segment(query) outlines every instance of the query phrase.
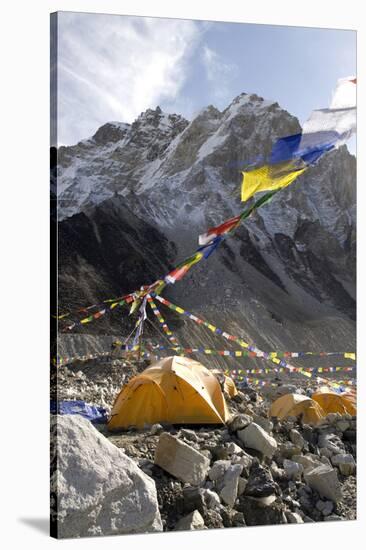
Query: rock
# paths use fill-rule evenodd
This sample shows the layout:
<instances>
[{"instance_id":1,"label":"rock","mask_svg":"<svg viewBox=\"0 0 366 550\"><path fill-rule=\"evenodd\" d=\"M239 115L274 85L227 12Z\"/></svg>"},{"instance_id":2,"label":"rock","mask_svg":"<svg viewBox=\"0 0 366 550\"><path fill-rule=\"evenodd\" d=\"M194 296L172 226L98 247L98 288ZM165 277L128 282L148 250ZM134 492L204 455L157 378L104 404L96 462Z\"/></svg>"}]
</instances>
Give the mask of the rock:
<instances>
[{"instance_id":1,"label":"rock","mask_svg":"<svg viewBox=\"0 0 366 550\"><path fill-rule=\"evenodd\" d=\"M272 437L261 427L254 423L252 423L244 429L238 432L238 438L243 442L246 447L254 449L259 451L265 456L272 457L275 452L277 448L277 444L276 440Z\"/></svg>"},{"instance_id":2,"label":"rock","mask_svg":"<svg viewBox=\"0 0 366 550\"><path fill-rule=\"evenodd\" d=\"M205 509L205 494L204 489L201 488L188 486L183 488L183 507L185 512L191 512L197 509L200 513L204 513Z\"/></svg>"},{"instance_id":3,"label":"rock","mask_svg":"<svg viewBox=\"0 0 366 550\"><path fill-rule=\"evenodd\" d=\"M247 480L242 477L239 477L238 482L238 489L237 493L239 497L240 496L244 493L247 483Z\"/></svg>"},{"instance_id":4,"label":"rock","mask_svg":"<svg viewBox=\"0 0 366 550\"><path fill-rule=\"evenodd\" d=\"M300 480L302 475L304 471L303 465L297 462L291 460L285 459L284 459L283 463L284 469L288 478L292 480L296 479Z\"/></svg>"},{"instance_id":5,"label":"rock","mask_svg":"<svg viewBox=\"0 0 366 550\"><path fill-rule=\"evenodd\" d=\"M276 500L267 506L264 506L254 498L247 496L242 496L237 507L237 510L243 512L246 525L251 526L280 524L287 523L286 517L284 514L284 508L282 503Z\"/></svg>"},{"instance_id":6,"label":"rock","mask_svg":"<svg viewBox=\"0 0 366 550\"><path fill-rule=\"evenodd\" d=\"M58 538L64 538L160 531L163 529L159 511L155 484L153 480L141 471L132 459L128 457L96 430L89 421L78 415L52 416L51 423L51 462L56 465L51 477L51 491L57 493L57 509L52 514L52 519L58 522Z\"/></svg>"},{"instance_id":7,"label":"rock","mask_svg":"<svg viewBox=\"0 0 366 550\"><path fill-rule=\"evenodd\" d=\"M257 463L253 462L250 473L244 493L246 496L259 497L263 497L271 495L276 494L278 490L278 486L274 481L269 471L264 468Z\"/></svg>"},{"instance_id":8,"label":"rock","mask_svg":"<svg viewBox=\"0 0 366 550\"><path fill-rule=\"evenodd\" d=\"M337 430L341 431L342 433L349 429L350 428L350 424L349 422L345 420L340 420L342 421L338 421L336 425Z\"/></svg>"},{"instance_id":9,"label":"rock","mask_svg":"<svg viewBox=\"0 0 366 550\"><path fill-rule=\"evenodd\" d=\"M342 496L340 482L339 482L336 470L328 466L322 464L311 470L306 471L304 475L305 480L308 485L319 493L319 495L334 502L338 502Z\"/></svg>"},{"instance_id":10,"label":"rock","mask_svg":"<svg viewBox=\"0 0 366 550\"><path fill-rule=\"evenodd\" d=\"M279 450L279 454L285 458L290 459L294 456L296 455L300 455L302 451L302 447L295 445L291 442L289 441L284 442L286 443L281 444Z\"/></svg>"},{"instance_id":11,"label":"rock","mask_svg":"<svg viewBox=\"0 0 366 550\"><path fill-rule=\"evenodd\" d=\"M219 482L223 480L226 471L232 463L228 460L219 460L217 461L216 461L208 472L208 476L212 481Z\"/></svg>"},{"instance_id":12,"label":"rock","mask_svg":"<svg viewBox=\"0 0 366 550\"><path fill-rule=\"evenodd\" d=\"M304 425L302 431L302 436L306 442L307 442L312 445L316 445L317 443L318 435L316 431L312 427L308 425Z\"/></svg>"},{"instance_id":13,"label":"rock","mask_svg":"<svg viewBox=\"0 0 366 550\"><path fill-rule=\"evenodd\" d=\"M285 513L288 523L293 523L300 524L304 523L304 521L299 513L288 511L285 512Z\"/></svg>"},{"instance_id":14,"label":"rock","mask_svg":"<svg viewBox=\"0 0 366 550\"><path fill-rule=\"evenodd\" d=\"M338 454L333 456L331 460L333 466L337 466L341 474L346 476L353 475L356 469L356 464L354 459L351 454Z\"/></svg>"},{"instance_id":15,"label":"rock","mask_svg":"<svg viewBox=\"0 0 366 550\"><path fill-rule=\"evenodd\" d=\"M229 424L229 427L231 431L235 432L239 430L241 430L247 427L253 420L254 419L250 416L245 414L236 414L232 419Z\"/></svg>"},{"instance_id":16,"label":"rock","mask_svg":"<svg viewBox=\"0 0 366 550\"><path fill-rule=\"evenodd\" d=\"M333 451L326 447L324 447L319 449L319 453L322 458L324 457L328 459L333 455Z\"/></svg>"},{"instance_id":17,"label":"rock","mask_svg":"<svg viewBox=\"0 0 366 550\"><path fill-rule=\"evenodd\" d=\"M253 457L248 454L243 450L242 451L242 452L239 456L239 454L232 456L231 461L232 464L239 464L243 466L244 473L246 473L246 475L249 475L249 471L253 461Z\"/></svg>"},{"instance_id":18,"label":"rock","mask_svg":"<svg viewBox=\"0 0 366 550\"><path fill-rule=\"evenodd\" d=\"M273 429L273 423L269 418L258 415L254 415L253 420L254 424L255 423L264 429L267 433L271 433Z\"/></svg>"},{"instance_id":19,"label":"rock","mask_svg":"<svg viewBox=\"0 0 366 550\"><path fill-rule=\"evenodd\" d=\"M217 446L213 448L211 452L213 457L214 457L214 460L225 460L229 458L229 454L228 449L225 445L217 445Z\"/></svg>"},{"instance_id":20,"label":"rock","mask_svg":"<svg viewBox=\"0 0 366 550\"><path fill-rule=\"evenodd\" d=\"M332 433L324 433L319 436L318 441L318 446L320 450L327 449L330 454L330 456L334 454L340 454L345 452L344 445L341 440L338 436ZM324 455L327 456L327 454Z\"/></svg>"},{"instance_id":21,"label":"rock","mask_svg":"<svg viewBox=\"0 0 366 550\"><path fill-rule=\"evenodd\" d=\"M196 435L195 431L189 429L185 429L183 427L180 431L179 430L178 437L191 441L196 442L200 441L199 440L198 436Z\"/></svg>"},{"instance_id":22,"label":"rock","mask_svg":"<svg viewBox=\"0 0 366 550\"><path fill-rule=\"evenodd\" d=\"M294 455L292 458L293 461L298 463L302 465L304 469L305 472L310 470L313 469L321 464L320 458L315 456L309 453L310 454L304 455Z\"/></svg>"},{"instance_id":23,"label":"rock","mask_svg":"<svg viewBox=\"0 0 366 550\"><path fill-rule=\"evenodd\" d=\"M316 504L316 508L321 512L322 512L323 516L328 516L332 513L334 506L333 502L328 500L326 501L318 500Z\"/></svg>"},{"instance_id":24,"label":"rock","mask_svg":"<svg viewBox=\"0 0 366 550\"><path fill-rule=\"evenodd\" d=\"M289 433L289 436L292 443L297 447L301 449L303 449L305 444L305 441L303 437L298 430L294 429L291 429Z\"/></svg>"},{"instance_id":25,"label":"rock","mask_svg":"<svg viewBox=\"0 0 366 550\"><path fill-rule=\"evenodd\" d=\"M223 508L221 512L222 522L223 520L224 527L241 527L246 525L245 523L244 514L235 510L231 508Z\"/></svg>"},{"instance_id":26,"label":"rock","mask_svg":"<svg viewBox=\"0 0 366 550\"><path fill-rule=\"evenodd\" d=\"M325 418L324 420L329 424L334 424L338 421L341 420L342 416L340 413L329 413Z\"/></svg>"},{"instance_id":27,"label":"rock","mask_svg":"<svg viewBox=\"0 0 366 550\"><path fill-rule=\"evenodd\" d=\"M271 474L274 480L282 480L286 477L286 473L284 469L278 467L278 466L274 461L271 463L270 470Z\"/></svg>"},{"instance_id":28,"label":"rock","mask_svg":"<svg viewBox=\"0 0 366 550\"><path fill-rule=\"evenodd\" d=\"M164 429L162 425L160 424L153 424L150 429L151 435L158 435L164 431Z\"/></svg>"},{"instance_id":29,"label":"rock","mask_svg":"<svg viewBox=\"0 0 366 550\"><path fill-rule=\"evenodd\" d=\"M204 450L200 450L201 454L207 458L211 461L212 457L212 453L207 449L202 449Z\"/></svg>"},{"instance_id":30,"label":"rock","mask_svg":"<svg viewBox=\"0 0 366 550\"><path fill-rule=\"evenodd\" d=\"M223 520L220 513L215 509L208 509L210 510L206 510L204 515L203 516L205 526L209 528L213 528L215 529L224 527Z\"/></svg>"},{"instance_id":31,"label":"rock","mask_svg":"<svg viewBox=\"0 0 366 550\"><path fill-rule=\"evenodd\" d=\"M197 530L205 528L204 520L199 511L195 510L186 516L180 519L177 523L174 530L176 531L183 530Z\"/></svg>"},{"instance_id":32,"label":"rock","mask_svg":"<svg viewBox=\"0 0 366 550\"><path fill-rule=\"evenodd\" d=\"M230 465L228 469L226 470L223 481L223 487L220 492L220 496L223 501L230 506L233 507L235 503L237 497L238 491L238 480L242 471L243 467L238 464Z\"/></svg>"},{"instance_id":33,"label":"rock","mask_svg":"<svg viewBox=\"0 0 366 550\"><path fill-rule=\"evenodd\" d=\"M302 509L309 514L310 513L311 513L313 509L313 505L312 501L310 497L306 495L302 495L299 499L299 503L300 503Z\"/></svg>"},{"instance_id":34,"label":"rock","mask_svg":"<svg viewBox=\"0 0 366 550\"><path fill-rule=\"evenodd\" d=\"M183 481L192 485L199 485L205 481L210 465L209 459L193 448L175 437L167 433L163 433L160 437L155 452L155 464L159 466L170 474Z\"/></svg>"},{"instance_id":35,"label":"rock","mask_svg":"<svg viewBox=\"0 0 366 550\"><path fill-rule=\"evenodd\" d=\"M238 393L230 399L233 399L231 400L237 403L246 402L247 398L247 397L243 392L239 391L238 392Z\"/></svg>"},{"instance_id":36,"label":"rock","mask_svg":"<svg viewBox=\"0 0 366 550\"><path fill-rule=\"evenodd\" d=\"M204 493L204 500L205 504L208 509L215 509L220 508L221 504L219 495L215 492L211 490L205 488Z\"/></svg>"},{"instance_id":37,"label":"rock","mask_svg":"<svg viewBox=\"0 0 366 550\"><path fill-rule=\"evenodd\" d=\"M227 444L227 451L230 456L233 455L235 455L242 456L246 454L245 451L234 442L231 442Z\"/></svg>"}]
</instances>

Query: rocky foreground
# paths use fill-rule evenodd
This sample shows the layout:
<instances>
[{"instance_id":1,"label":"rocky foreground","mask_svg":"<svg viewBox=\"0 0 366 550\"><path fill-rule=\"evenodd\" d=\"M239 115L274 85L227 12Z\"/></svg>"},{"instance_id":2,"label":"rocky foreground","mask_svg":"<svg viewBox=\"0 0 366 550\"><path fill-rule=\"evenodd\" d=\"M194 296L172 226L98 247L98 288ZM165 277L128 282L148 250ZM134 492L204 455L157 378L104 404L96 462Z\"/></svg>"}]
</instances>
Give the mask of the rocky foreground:
<instances>
[{"instance_id":1,"label":"rocky foreground","mask_svg":"<svg viewBox=\"0 0 366 550\"><path fill-rule=\"evenodd\" d=\"M184 530L356 519L356 417L329 414L317 428L303 424L300 419L290 418L284 421L268 418L269 407L274 398L290 389L285 380L276 387L270 385L265 392L248 387L233 398L226 397L232 417L226 426L176 426L155 424L143 430L132 430L110 434L105 425L95 426L78 416L60 416L52 425L53 435L57 434L58 458L56 462L56 444L53 449L52 517L58 524L60 537L71 537L161 531ZM59 369L59 399L82 399L110 407L121 386L121 378L117 366L111 365L88 370ZM99 384L96 372L104 382ZM130 375L136 373L132 366Z\"/></svg>"}]
</instances>

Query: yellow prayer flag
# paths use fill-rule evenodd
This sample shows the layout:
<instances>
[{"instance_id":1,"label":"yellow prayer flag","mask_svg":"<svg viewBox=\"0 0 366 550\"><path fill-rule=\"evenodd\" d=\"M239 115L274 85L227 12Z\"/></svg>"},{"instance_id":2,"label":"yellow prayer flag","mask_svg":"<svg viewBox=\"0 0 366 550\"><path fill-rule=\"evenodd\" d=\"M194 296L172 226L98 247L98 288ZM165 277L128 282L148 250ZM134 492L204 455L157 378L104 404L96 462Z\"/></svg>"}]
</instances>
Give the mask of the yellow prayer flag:
<instances>
[{"instance_id":1,"label":"yellow prayer flag","mask_svg":"<svg viewBox=\"0 0 366 550\"><path fill-rule=\"evenodd\" d=\"M242 172L243 178L242 182L241 199L242 203L246 201L258 192L276 190L288 186L301 174L306 170L306 166L300 168L294 164L294 161L286 161L286 162L273 165L266 165L248 172Z\"/></svg>"},{"instance_id":2,"label":"yellow prayer flag","mask_svg":"<svg viewBox=\"0 0 366 550\"><path fill-rule=\"evenodd\" d=\"M131 306L129 314L130 315L132 314L137 310L141 303L141 300L137 299L135 300L134 300Z\"/></svg>"},{"instance_id":3,"label":"yellow prayer flag","mask_svg":"<svg viewBox=\"0 0 366 550\"><path fill-rule=\"evenodd\" d=\"M302 374L307 377L311 378L312 374L310 372L302 371L301 372Z\"/></svg>"},{"instance_id":4,"label":"yellow prayer flag","mask_svg":"<svg viewBox=\"0 0 366 550\"><path fill-rule=\"evenodd\" d=\"M356 354L354 353L344 353L344 357L347 358L354 360L356 360Z\"/></svg>"}]
</instances>

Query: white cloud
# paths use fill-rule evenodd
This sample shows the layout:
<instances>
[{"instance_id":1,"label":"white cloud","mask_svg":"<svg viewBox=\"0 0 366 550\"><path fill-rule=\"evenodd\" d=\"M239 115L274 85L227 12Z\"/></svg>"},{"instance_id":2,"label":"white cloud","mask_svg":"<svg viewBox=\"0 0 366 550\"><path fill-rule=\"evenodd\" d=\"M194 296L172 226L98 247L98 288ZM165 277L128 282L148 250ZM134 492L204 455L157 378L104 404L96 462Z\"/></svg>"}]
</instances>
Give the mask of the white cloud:
<instances>
[{"instance_id":1,"label":"white cloud","mask_svg":"<svg viewBox=\"0 0 366 550\"><path fill-rule=\"evenodd\" d=\"M93 134L99 126L110 120L118 120L131 123L144 109L158 105L161 101L172 101L177 97L187 77L189 70L188 62L201 36L200 24L194 21L182 20L71 13L61 12L59 16L58 41L58 142L68 144L74 143Z\"/></svg>"},{"instance_id":2,"label":"white cloud","mask_svg":"<svg viewBox=\"0 0 366 550\"><path fill-rule=\"evenodd\" d=\"M213 85L213 94L217 100L227 100L229 91L229 84L236 75L237 73L237 66L233 64L229 64L223 61L222 57L217 53L206 45L204 45L202 49L202 60L208 81Z\"/></svg>"}]
</instances>

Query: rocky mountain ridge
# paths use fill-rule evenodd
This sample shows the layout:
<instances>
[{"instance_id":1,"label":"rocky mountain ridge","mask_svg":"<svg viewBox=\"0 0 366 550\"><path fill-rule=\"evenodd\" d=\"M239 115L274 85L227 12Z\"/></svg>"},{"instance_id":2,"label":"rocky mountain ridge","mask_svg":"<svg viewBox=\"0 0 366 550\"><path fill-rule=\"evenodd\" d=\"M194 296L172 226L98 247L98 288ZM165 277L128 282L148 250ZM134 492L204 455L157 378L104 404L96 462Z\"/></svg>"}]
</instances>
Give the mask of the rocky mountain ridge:
<instances>
[{"instance_id":1,"label":"rocky mountain ridge","mask_svg":"<svg viewBox=\"0 0 366 550\"><path fill-rule=\"evenodd\" d=\"M118 294L118 289L128 292L163 275L174 265L196 249L198 236L209 227L239 213L243 208L240 198L241 171L260 155L268 155L275 139L301 131L298 120L275 103L251 94L241 94L222 112L212 106L202 110L189 122L179 115L166 115L160 108L147 110L131 125L115 122L104 125L91 138L71 147L60 147L58 151L57 186L61 257L59 278L62 290L59 300L67 305L88 303ZM200 262L183 281L168 289L166 296L184 307L205 312L212 321L231 324L251 339L262 340L263 345L274 344L292 346L354 347L356 224L356 164L355 159L344 146L328 154L254 215L206 261ZM106 256L112 257L115 248L126 250L117 261L106 261ZM77 281L78 292L70 293L70 280ZM140 237L131 234L135 223ZM83 235L82 240L69 235Z\"/></svg>"}]
</instances>

